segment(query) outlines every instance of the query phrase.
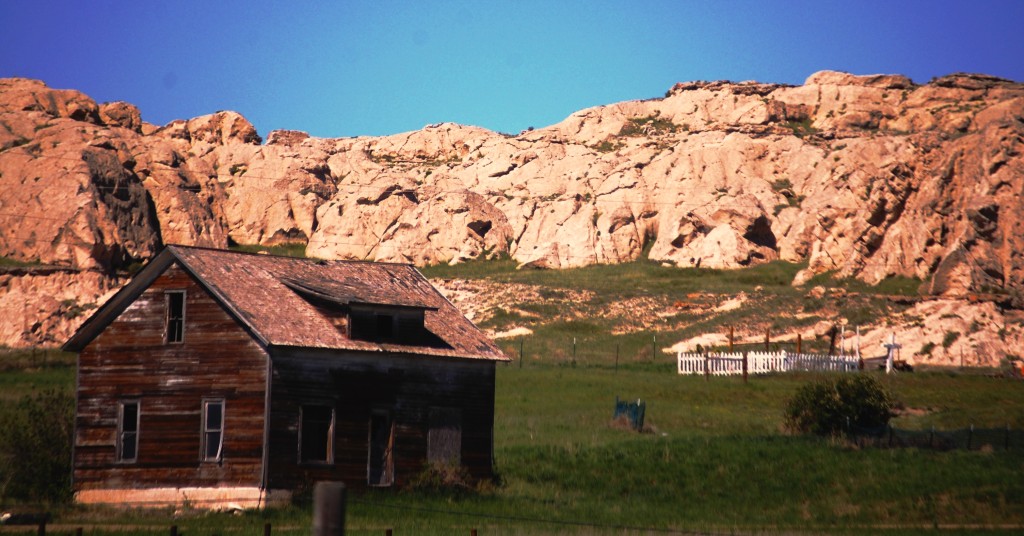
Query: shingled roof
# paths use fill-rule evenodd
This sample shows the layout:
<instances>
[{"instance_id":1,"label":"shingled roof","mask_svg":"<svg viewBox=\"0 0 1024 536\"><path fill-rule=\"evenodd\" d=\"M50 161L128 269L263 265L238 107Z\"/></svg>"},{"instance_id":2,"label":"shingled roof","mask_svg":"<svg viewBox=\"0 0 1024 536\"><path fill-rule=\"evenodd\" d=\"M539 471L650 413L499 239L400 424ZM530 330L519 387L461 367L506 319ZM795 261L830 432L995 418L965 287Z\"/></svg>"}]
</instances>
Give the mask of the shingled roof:
<instances>
[{"instance_id":1,"label":"shingled roof","mask_svg":"<svg viewBox=\"0 0 1024 536\"><path fill-rule=\"evenodd\" d=\"M509 359L493 343L411 265L358 261L321 260L254 254L185 246L168 246L143 269L136 278L91 317L64 347L71 350L81 349L174 261L195 278L266 346L300 347L375 352L394 352L406 354L504 361ZM420 309L424 311L424 327L444 342L446 347L418 346L351 339L333 325L329 319L301 294L312 294L340 304L357 304Z\"/></svg>"}]
</instances>

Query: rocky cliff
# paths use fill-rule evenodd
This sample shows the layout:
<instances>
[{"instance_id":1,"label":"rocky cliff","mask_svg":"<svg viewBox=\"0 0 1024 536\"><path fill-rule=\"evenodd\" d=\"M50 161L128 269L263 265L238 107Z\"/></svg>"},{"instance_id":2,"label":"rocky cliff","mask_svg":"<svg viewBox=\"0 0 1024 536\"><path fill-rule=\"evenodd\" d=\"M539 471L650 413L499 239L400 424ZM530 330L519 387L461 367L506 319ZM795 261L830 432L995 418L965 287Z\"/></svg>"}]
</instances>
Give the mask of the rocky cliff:
<instances>
[{"instance_id":1,"label":"rocky cliff","mask_svg":"<svg viewBox=\"0 0 1024 536\"><path fill-rule=\"evenodd\" d=\"M443 264L503 253L530 267L561 268L648 258L681 266L732 268L778 259L809 262L795 284L828 270L874 283L895 275L919 278L925 293L946 298L982 298L1005 306L1024 307L1024 202L1024 85L983 75L953 74L919 86L903 76L860 76L828 71L812 75L802 87L746 82L679 83L662 98L621 103L579 111L558 124L513 135L446 123L394 136L324 139L293 131L271 131L264 142L247 120L235 112L221 112L160 127L142 122L138 108L123 102L99 104L77 91L52 89L35 80L0 79L0 258L111 274L147 259L166 243L206 245L304 243L310 256ZM39 338L5 326L2 344L38 342ZM85 302L100 300L117 282L92 285ZM11 293L12 283L0 282L0 293Z\"/></svg>"}]
</instances>

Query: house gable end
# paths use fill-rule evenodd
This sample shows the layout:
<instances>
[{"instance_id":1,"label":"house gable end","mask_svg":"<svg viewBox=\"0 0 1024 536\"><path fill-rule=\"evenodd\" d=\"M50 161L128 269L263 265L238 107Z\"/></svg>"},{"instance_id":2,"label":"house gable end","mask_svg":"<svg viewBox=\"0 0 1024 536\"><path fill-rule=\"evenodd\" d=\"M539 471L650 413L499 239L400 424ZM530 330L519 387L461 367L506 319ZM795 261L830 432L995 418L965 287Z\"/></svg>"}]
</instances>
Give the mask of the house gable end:
<instances>
[{"instance_id":1,"label":"house gable end","mask_svg":"<svg viewBox=\"0 0 1024 536\"><path fill-rule=\"evenodd\" d=\"M124 286L84 321L68 341L60 348L64 351L71 352L79 352L104 330L108 325L114 321L170 266L175 262L174 253L166 249L152 259Z\"/></svg>"},{"instance_id":2,"label":"house gable end","mask_svg":"<svg viewBox=\"0 0 1024 536\"><path fill-rule=\"evenodd\" d=\"M61 347L63 351L79 352L122 314L161 276L172 266L178 265L192 278L252 337L265 349L270 345L267 339L255 329L243 313L214 287L210 285L177 254L175 246L169 246L141 269L132 280L123 287L82 324L65 344Z\"/></svg>"}]
</instances>

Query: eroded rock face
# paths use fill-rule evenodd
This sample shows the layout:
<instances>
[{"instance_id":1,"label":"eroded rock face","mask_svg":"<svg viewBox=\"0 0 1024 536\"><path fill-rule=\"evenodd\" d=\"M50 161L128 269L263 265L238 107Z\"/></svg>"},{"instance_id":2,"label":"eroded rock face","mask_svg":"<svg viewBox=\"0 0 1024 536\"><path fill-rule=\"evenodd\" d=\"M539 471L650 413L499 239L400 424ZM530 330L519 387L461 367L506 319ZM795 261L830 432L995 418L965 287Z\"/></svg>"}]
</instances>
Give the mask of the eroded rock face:
<instances>
[{"instance_id":1,"label":"eroded rock face","mask_svg":"<svg viewBox=\"0 0 1024 536\"><path fill-rule=\"evenodd\" d=\"M264 144L253 126L236 112L220 112L159 127L143 123L137 108L122 102L98 104L77 91L52 89L33 79L0 79L0 255L22 261L110 272L149 258L165 243L224 247L230 244L306 243L309 255L438 264L501 254L533 267L560 268L634 260L646 252L651 259L681 266L736 268L778 259L809 262L797 283L828 270L874 283L895 275L920 278L925 292L944 297L980 297L1020 308L1024 259L1021 193L1024 189L1024 85L983 75L954 74L920 86L898 75L858 76L827 71L811 75L803 86L721 82L678 83L661 99L627 102L581 110L558 124L513 136L447 123L393 136L325 139L294 131L272 131Z\"/></svg>"},{"instance_id":2,"label":"eroded rock face","mask_svg":"<svg viewBox=\"0 0 1024 536\"><path fill-rule=\"evenodd\" d=\"M83 321L116 292L128 279L106 276L94 271L34 268L28 269L10 270L0 274L0 311L4 312L4 320L0 322L0 339L6 346L59 346L69 338Z\"/></svg>"}]
</instances>

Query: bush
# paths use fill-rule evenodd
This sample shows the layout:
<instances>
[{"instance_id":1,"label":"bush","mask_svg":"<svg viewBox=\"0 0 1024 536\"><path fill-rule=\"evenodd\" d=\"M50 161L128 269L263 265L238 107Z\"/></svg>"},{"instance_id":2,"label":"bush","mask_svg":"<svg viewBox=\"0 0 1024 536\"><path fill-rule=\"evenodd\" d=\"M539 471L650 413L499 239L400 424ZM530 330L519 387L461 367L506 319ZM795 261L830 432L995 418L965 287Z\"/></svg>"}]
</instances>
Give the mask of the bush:
<instances>
[{"instance_id":1,"label":"bush","mask_svg":"<svg viewBox=\"0 0 1024 536\"><path fill-rule=\"evenodd\" d=\"M407 487L412 490L422 490L435 492L460 490L467 491L472 489L471 478L465 467L457 464L429 463L423 471L411 479Z\"/></svg>"},{"instance_id":2,"label":"bush","mask_svg":"<svg viewBox=\"0 0 1024 536\"><path fill-rule=\"evenodd\" d=\"M877 429L885 428L892 416L895 403L893 398L874 378L864 375L854 375L803 385L787 403L786 410L786 426L789 430L800 433L809 433L825 436L835 436L852 430Z\"/></svg>"},{"instance_id":3,"label":"bush","mask_svg":"<svg viewBox=\"0 0 1024 536\"><path fill-rule=\"evenodd\" d=\"M75 405L73 396L65 391L50 390L24 397L9 411L0 416L0 497L13 498L33 502L46 502L55 503L67 501L71 498L72 445L74 410Z\"/></svg>"},{"instance_id":4,"label":"bush","mask_svg":"<svg viewBox=\"0 0 1024 536\"><path fill-rule=\"evenodd\" d=\"M499 481L497 477L493 480L480 480L473 477L465 466L457 464L433 462L427 464L421 472L410 480L406 486L406 490L432 493L453 494L459 495L469 493L476 493L488 491Z\"/></svg>"}]
</instances>

